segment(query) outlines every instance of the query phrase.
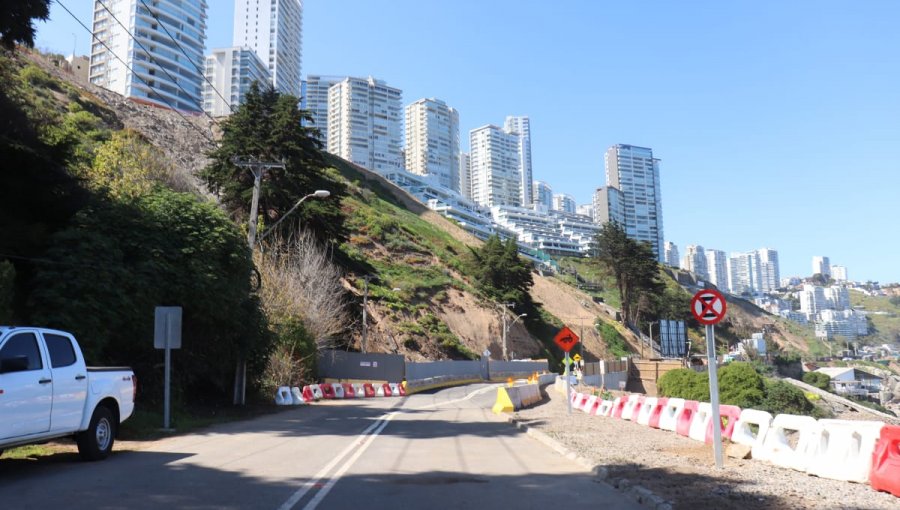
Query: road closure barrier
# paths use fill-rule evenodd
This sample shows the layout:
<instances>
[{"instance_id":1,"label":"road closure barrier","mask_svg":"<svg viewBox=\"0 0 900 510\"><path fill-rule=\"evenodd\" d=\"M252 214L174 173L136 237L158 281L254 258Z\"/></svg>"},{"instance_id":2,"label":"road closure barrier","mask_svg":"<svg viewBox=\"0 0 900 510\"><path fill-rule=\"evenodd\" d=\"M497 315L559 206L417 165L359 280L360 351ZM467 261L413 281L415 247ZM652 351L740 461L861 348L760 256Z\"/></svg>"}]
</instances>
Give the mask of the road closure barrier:
<instances>
[{"instance_id":1,"label":"road closure barrier","mask_svg":"<svg viewBox=\"0 0 900 510\"><path fill-rule=\"evenodd\" d=\"M343 399L345 398L345 394L344 389L342 384L335 384L331 385L334 392L334 398L339 399Z\"/></svg>"},{"instance_id":2,"label":"road closure barrier","mask_svg":"<svg viewBox=\"0 0 900 510\"><path fill-rule=\"evenodd\" d=\"M365 397L370 398L377 396L377 393L374 387L371 383L365 383L364 386L364 392L363 392Z\"/></svg>"},{"instance_id":3,"label":"road closure barrier","mask_svg":"<svg viewBox=\"0 0 900 510\"><path fill-rule=\"evenodd\" d=\"M314 400L320 400L325 398L324 393L320 385L315 384L309 386L311 392Z\"/></svg>"},{"instance_id":4,"label":"road closure barrier","mask_svg":"<svg viewBox=\"0 0 900 510\"><path fill-rule=\"evenodd\" d=\"M781 414L775 417L765 437L762 448L757 452L753 452L754 457L767 461L774 465L805 472L809 466L816 447L816 440L820 438L821 426L814 417L804 416ZM795 445L789 438L789 434L796 437Z\"/></svg>"},{"instance_id":5,"label":"road closure barrier","mask_svg":"<svg viewBox=\"0 0 900 510\"><path fill-rule=\"evenodd\" d=\"M507 413L517 411L534 404L541 400L540 388L538 383L515 386L498 388L497 398L492 410L495 414Z\"/></svg>"},{"instance_id":6,"label":"road closure barrier","mask_svg":"<svg viewBox=\"0 0 900 510\"><path fill-rule=\"evenodd\" d=\"M396 383L390 383L389 386L391 390L391 394L394 396L401 396L400 385Z\"/></svg>"},{"instance_id":7,"label":"road closure barrier","mask_svg":"<svg viewBox=\"0 0 900 510\"><path fill-rule=\"evenodd\" d=\"M711 427L712 417L712 407L710 403L702 402L697 405L697 410L694 415L689 429L688 436L695 441L704 442L706 437L706 430Z\"/></svg>"},{"instance_id":8,"label":"road closure barrier","mask_svg":"<svg viewBox=\"0 0 900 510\"><path fill-rule=\"evenodd\" d=\"M771 425L773 418L769 412L749 409L742 410L738 419L734 426L731 438L732 442L751 447L751 457L756 458L763 445L764 440ZM755 426L757 431L754 435L753 428Z\"/></svg>"},{"instance_id":9,"label":"road closure barrier","mask_svg":"<svg viewBox=\"0 0 900 510\"><path fill-rule=\"evenodd\" d=\"M663 406L659 420L659 429L675 432L677 428L678 419L683 411L686 401L681 398L668 398L667 403Z\"/></svg>"},{"instance_id":10,"label":"road closure barrier","mask_svg":"<svg viewBox=\"0 0 900 510\"><path fill-rule=\"evenodd\" d=\"M660 422L662 415L663 410L667 407L668 401L669 399L665 397L659 397L657 400L657 404L651 412L648 421L648 427L660 429Z\"/></svg>"},{"instance_id":11,"label":"road closure barrier","mask_svg":"<svg viewBox=\"0 0 900 510\"><path fill-rule=\"evenodd\" d=\"M352 384L346 383L342 383L341 385L343 389L344 393L344 398L356 398L356 391Z\"/></svg>"},{"instance_id":12,"label":"road closure barrier","mask_svg":"<svg viewBox=\"0 0 900 510\"><path fill-rule=\"evenodd\" d=\"M292 399L290 389L291 388L284 386L277 388L275 399L275 405L292 405Z\"/></svg>"},{"instance_id":13,"label":"road closure barrier","mask_svg":"<svg viewBox=\"0 0 900 510\"><path fill-rule=\"evenodd\" d=\"M873 489L890 493L900 498L900 426L885 425L881 430L879 439L876 444L872 460L871 470L869 474L869 482Z\"/></svg>"},{"instance_id":14,"label":"road closure barrier","mask_svg":"<svg viewBox=\"0 0 900 510\"><path fill-rule=\"evenodd\" d=\"M579 392L573 392L570 398L570 401L573 406L577 406L577 403L583 398L583 394Z\"/></svg>"},{"instance_id":15,"label":"road closure barrier","mask_svg":"<svg viewBox=\"0 0 900 510\"><path fill-rule=\"evenodd\" d=\"M824 478L862 483L868 482L875 446L880 436L881 429L885 426L883 422L873 421L860 421L821 419L818 422L820 426L818 441L814 441L815 451L807 469L807 473ZM900 479L900 472L896 472L895 476Z\"/></svg>"},{"instance_id":16,"label":"road closure barrier","mask_svg":"<svg viewBox=\"0 0 900 510\"><path fill-rule=\"evenodd\" d=\"M605 399L601 401L595 414L597 416L607 417L609 416L613 406L613 400L607 400Z\"/></svg>"},{"instance_id":17,"label":"road closure barrier","mask_svg":"<svg viewBox=\"0 0 900 510\"><path fill-rule=\"evenodd\" d=\"M590 395L583 404L580 408L580 410L589 415L593 409L594 409L598 399L597 395Z\"/></svg>"},{"instance_id":18,"label":"road closure barrier","mask_svg":"<svg viewBox=\"0 0 900 510\"><path fill-rule=\"evenodd\" d=\"M651 415L658 406L658 397L646 397L642 405L635 421L641 425L648 426L650 417Z\"/></svg>"},{"instance_id":19,"label":"road closure barrier","mask_svg":"<svg viewBox=\"0 0 900 510\"><path fill-rule=\"evenodd\" d=\"M290 389L291 399L291 405L298 405L305 404L306 402L302 395L301 391L299 387L293 387Z\"/></svg>"},{"instance_id":20,"label":"road closure barrier","mask_svg":"<svg viewBox=\"0 0 900 510\"><path fill-rule=\"evenodd\" d=\"M719 405L719 425L722 439L731 439L736 423L739 419L742 411L740 407L732 405ZM710 415L709 425L707 426L704 440L707 444L711 444L714 439L714 421Z\"/></svg>"},{"instance_id":21,"label":"road closure barrier","mask_svg":"<svg viewBox=\"0 0 900 510\"><path fill-rule=\"evenodd\" d=\"M335 394L334 387L329 383L324 383L319 385L320 388L323 395L323 398L328 399L335 399Z\"/></svg>"},{"instance_id":22,"label":"road closure barrier","mask_svg":"<svg viewBox=\"0 0 900 510\"><path fill-rule=\"evenodd\" d=\"M644 401L645 397L637 394L631 394L622 408L621 419L631 421L635 419Z\"/></svg>"},{"instance_id":23,"label":"road closure barrier","mask_svg":"<svg viewBox=\"0 0 900 510\"><path fill-rule=\"evenodd\" d=\"M691 400L688 400L683 403L681 410L676 419L676 423L675 432L680 435L687 437L689 437L692 423L699 406L699 402Z\"/></svg>"},{"instance_id":24,"label":"road closure barrier","mask_svg":"<svg viewBox=\"0 0 900 510\"><path fill-rule=\"evenodd\" d=\"M629 397L620 396L615 398L613 402L613 406L609 415L614 418L621 418L622 416L623 410Z\"/></svg>"},{"instance_id":25,"label":"road closure barrier","mask_svg":"<svg viewBox=\"0 0 900 510\"><path fill-rule=\"evenodd\" d=\"M364 385L359 383L356 383L352 384L356 398L364 398L366 397L366 393Z\"/></svg>"}]
</instances>

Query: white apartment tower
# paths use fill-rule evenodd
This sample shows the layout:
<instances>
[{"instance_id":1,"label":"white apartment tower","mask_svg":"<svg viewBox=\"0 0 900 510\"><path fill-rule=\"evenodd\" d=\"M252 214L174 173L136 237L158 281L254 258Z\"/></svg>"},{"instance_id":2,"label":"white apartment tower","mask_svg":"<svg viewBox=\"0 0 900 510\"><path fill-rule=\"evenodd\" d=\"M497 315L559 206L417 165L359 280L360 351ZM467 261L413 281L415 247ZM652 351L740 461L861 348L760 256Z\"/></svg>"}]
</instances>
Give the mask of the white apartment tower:
<instances>
[{"instance_id":1,"label":"white apartment tower","mask_svg":"<svg viewBox=\"0 0 900 510\"><path fill-rule=\"evenodd\" d=\"M709 277L707 266L707 258L703 247L698 245L687 245L686 252L683 258L681 268L691 272L700 280L707 281Z\"/></svg>"},{"instance_id":2,"label":"white apartment tower","mask_svg":"<svg viewBox=\"0 0 900 510\"><path fill-rule=\"evenodd\" d=\"M302 22L302 0L234 0L233 46L251 48L267 65L273 87L278 91L301 98Z\"/></svg>"},{"instance_id":3,"label":"white apartment tower","mask_svg":"<svg viewBox=\"0 0 900 510\"><path fill-rule=\"evenodd\" d=\"M664 258L665 264L675 268L680 267L679 255L679 251L677 245L669 240L664 243Z\"/></svg>"},{"instance_id":4,"label":"white apartment tower","mask_svg":"<svg viewBox=\"0 0 900 510\"><path fill-rule=\"evenodd\" d=\"M593 221L593 215L594 211L593 208L593 204L581 204L576 207L576 214L588 217Z\"/></svg>"},{"instance_id":5,"label":"white apartment tower","mask_svg":"<svg viewBox=\"0 0 900 510\"><path fill-rule=\"evenodd\" d=\"M532 206L533 193L532 188L532 165L530 131L530 120L528 116L507 116L505 120L504 130L510 133L514 133L518 135L518 151L519 155L521 206L527 208Z\"/></svg>"},{"instance_id":6,"label":"white apartment tower","mask_svg":"<svg viewBox=\"0 0 900 510\"><path fill-rule=\"evenodd\" d=\"M778 254L776 250L765 248L757 250L759 258L760 270L760 282L761 286L760 290L764 293L768 293L775 292L780 284L780 274Z\"/></svg>"},{"instance_id":7,"label":"white apartment tower","mask_svg":"<svg viewBox=\"0 0 900 510\"><path fill-rule=\"evenodd\" d=\"M139 0L114 0L105 2L94 2L89 81L94 84L135 100L173 109L198 112L203 109L202 91L207 0L182 0L178 2L143 2Z\"/></svg>"},{"instance_id":8,"label":"white apartment tower","mask_svg":"<svg viewBox=\"0 0 900 510\"><path fill-rule=\"evenodd\" d=\"M812 259L812 274L821 274L826 277L830 276L831 272L831 267L829 258L826 256L814 256Z\"/></svg>"},{"instance_id":9,"label":"white apartment tower","mask_svg":"<svg viewBox=\"0 0 900 510\"><path fill-rule=\"evenodd\" d=\"M729 287L728 270L728 257L724 251L711 249L705 250L708 280L719 289L727 291Z\"/></svg>"},{"instance_id":10,"label":"white apartment tower","mask_svg":"<svg viewBox=\"0 0 900 510\"><path fill-rule=\"evenodd\" d=\"M430 98L418 100L405 108L406 143L405 162L407 171L419 175L433 175L439 184L455 191L460 191L459 156L459 116L457 111L439 99Z\"/></svg>"},{"instance_id":11,"label":"white apartment tower","mask_svg":"<svg viewBox=\"0 0 900 510\"><path fill-rule=\"evenodd\" d=\"M328 118L328 114L329 104L328 99L329 87L346 79L346 76L332 76L308 75L305 84L305 96L304 98L305 108L312 117L312 127L318 129L319 133L318 138L327 148Z\"/></svg>"},{"instance_id":12,"label":"white apartment tower","mask_svg":"<svg viewBox=\"0 0 900 510\"><path fill-rule=\"evenodd\" d=\"M519 164L519 136L493 125L486 125L470 131L470 158L472 182L472 199L478 204L489 207L504 205L520 207L521 203L521 176Z\"/></svg>"},{"instance_id":13,"label":"white apartment tower","mask_svg":"<svg viewBox=\"0 0 900 510\"><path fill-rule=\"evenodd\" d=\"M401 109L402 93L400 89L390 87L384 82L370 77L365 79L349 77L329 87L328 97L328 120L327 151L373 171L381 173L401 168Z\"/></svg>"},{"instance_id":14,"label":"white apartment tower","mask_svg":"<svg viewBox=\"0 0 900 510\"><path fill-rule=\"evenodd\" d=\"M231 48L215 49L206 57L205 78L203 85L203 110L213 117L228 116L244 101L245 95L254 81L258 81L264 87L268 86L270 80L267 68L254 51L244 48Z\"/></svg>"},{"instance_id":15,"label":"white apartment tower","mask_svg":"<svg viewBox=\"0 0 900 510\"><path fill-rule=\"evenodd\" d=\"M847 269L845 266L837 265L832 265L830 269L831 269L831 274L833 279L838 282L846 282L848 279L847 273Z\"/></svg>"},{"instance_id":16,"label":"white apartment tower","mask_svg":"<svg viewBox=\"0 0 900 510\"><path fill-rule=\"evenodd\" d=\"M572 195L561 193L559 194L553 194L552 198L553 202L552 210L575 214L577 208L575 199Z\"/></svg>"},{"instance_id":17,"label":"white apartment tower","mask_svg":"<svg viewBox=\"0 0 900 510\"><path fill-rule=\"evenodd\" d=\"M553 209L553 197L552 188L547 182L535 180L532 184L533 196L532 203L534 208L543 207L544 212Z\"/></svg>"},{"instance_id":18,"label":"white apartment tower","mask_svg":"<svg viewBox=\"0 0 900 510\"><path fill-rule=\"evenodd\" d=\"M600 212L594 219L606 217L619 223L630 238L649 243L658 260L663 263L664 252L662 211L659 169L659 160L654 158L651 149L629 145L619 144L609 148L605 154L605 163L607 191L601 196L607 200L599 205Z\"/></svg>"},{"instance_id":19,"label":"white apartment tower","mask_svg":"<svg viewBox=\"0 0 900 510\"><path fill-rule=\"evenodd\" d=\"M470 153L460 152L459 155L459 191L462 196L471 200L472 198L471 173Z\"/></svg>"}]
</instances>

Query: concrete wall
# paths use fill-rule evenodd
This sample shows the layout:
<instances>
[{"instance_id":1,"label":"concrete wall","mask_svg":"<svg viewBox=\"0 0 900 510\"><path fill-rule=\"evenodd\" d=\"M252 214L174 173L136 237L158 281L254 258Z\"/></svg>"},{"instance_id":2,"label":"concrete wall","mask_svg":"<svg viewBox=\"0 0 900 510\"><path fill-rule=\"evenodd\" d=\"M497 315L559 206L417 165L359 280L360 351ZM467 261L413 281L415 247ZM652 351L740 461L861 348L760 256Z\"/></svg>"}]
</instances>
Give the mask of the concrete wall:
<instances>
[{"instance_id":1,"label":"concrete wall","mask_svg":"<svg viewBox=\"0 0 900 510\"><path fill-rule=\"evenodd\" d=\"M327 350L322 352L318 360L318 375L320 379L327 379L401 382L405 375L405 362L404 357L400 355L372 353L365 354L335 350Z\"/></svg>"},{"instance_id":2,"label":"concrete wall","mask_svg":"<svg viewBox=\"0 0 900 510\"><path fill-rule=\"evenodd\" d=\"M482 379L482 363L479 361L436 361L432 362L406 362L406 377L407 381L421 380L442 376L463 377Z\"/></svg>"}]
</instances>

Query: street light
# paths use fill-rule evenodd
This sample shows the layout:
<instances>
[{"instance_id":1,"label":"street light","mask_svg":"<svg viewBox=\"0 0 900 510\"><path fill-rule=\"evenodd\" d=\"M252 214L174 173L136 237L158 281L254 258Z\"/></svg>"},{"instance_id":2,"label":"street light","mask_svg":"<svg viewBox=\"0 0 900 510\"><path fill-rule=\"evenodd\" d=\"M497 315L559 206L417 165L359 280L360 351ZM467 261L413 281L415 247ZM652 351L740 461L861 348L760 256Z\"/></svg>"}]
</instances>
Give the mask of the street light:
<instances>
[{"instance_id":1,"label":"street light","mask_svg":"<svg viewBox=\"0 0 900 510\"><path fill-rule=\"evenodd\" d=\"M507 323L505 310L503 310L502 318L503 320L503 326L502 349L502 354L504 361L509 361L508 357L507 344L507 336L509 328L514 324L520 319L527 316L526 312L515 317L511 322Z\"/></svg>"},{"instance_id":2,"label":"street light","mask_svg":"<svg viewBox=\"0 0 900 510\"><path fill-rule=\"evenodd\" d=\"M316 191L303 197L289 210L284 214L270 227L263 233L255 243L251 239L251 248L253 248L255 244L259 244L266 237L285 219L292 213L308 198L315 198L322 199L330 196L330 191L326 190L316 190Z\"/></svg>"}]
</instances>

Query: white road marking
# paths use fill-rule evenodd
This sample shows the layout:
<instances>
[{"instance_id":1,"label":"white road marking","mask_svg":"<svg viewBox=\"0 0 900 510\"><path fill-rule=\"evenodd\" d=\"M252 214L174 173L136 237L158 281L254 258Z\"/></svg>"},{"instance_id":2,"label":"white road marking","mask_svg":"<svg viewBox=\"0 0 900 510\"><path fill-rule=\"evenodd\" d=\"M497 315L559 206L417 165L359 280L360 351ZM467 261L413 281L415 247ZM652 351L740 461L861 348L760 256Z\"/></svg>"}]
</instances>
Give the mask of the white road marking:
<instances>
[{"instance_id":1,"label":"white road marking","mask_svg":"<svg viewBox=\"0 0 900 510\"><path fill-rule=\"evenodd\" d=\"M369 435L364 442L351 458L349 458L333 476L329 480L326 484L304 508L304 510L314 510L346 472L358 459L366 450L380 433L387 425L396 413L390 413L385 417L380 426Z\"/></svg>"},{"instance_id":2,"label":"white road marking","mask_svg":"<svg viewBox=\"0 0 900 510\"><path fill-rule=\"evenodd\" d=\"M493 385L483 388L479 389L468 394L464 397L454 400L447 401L436 403L426 405L412 409L416 410L429 409L437 407L444 405L462 402L471 399L480 394L485 393L491 390L495 389L500 385Z\"/></svg>"}]
</instances>

